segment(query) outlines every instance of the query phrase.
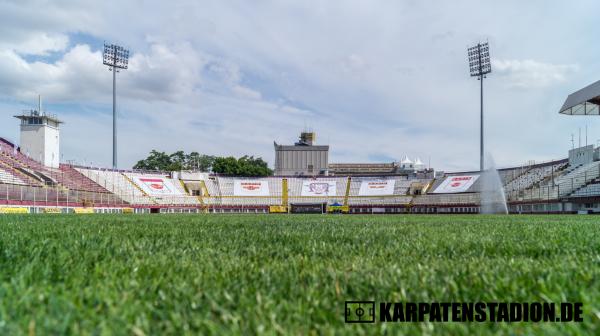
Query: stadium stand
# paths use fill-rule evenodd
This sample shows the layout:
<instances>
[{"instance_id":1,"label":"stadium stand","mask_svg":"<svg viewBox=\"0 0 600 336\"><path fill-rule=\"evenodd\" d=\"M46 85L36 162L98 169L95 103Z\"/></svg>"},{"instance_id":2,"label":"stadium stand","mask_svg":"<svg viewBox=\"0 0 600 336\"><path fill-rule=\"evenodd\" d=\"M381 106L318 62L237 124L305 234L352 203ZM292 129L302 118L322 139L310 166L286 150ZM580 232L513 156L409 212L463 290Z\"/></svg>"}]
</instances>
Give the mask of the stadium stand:
<instances>
[{"instance_id":1,"label":"stadium stand","mask_svg":"<svg viewBox=\"0 0 600 336\"><path fill-rule=\"evenodd\" d=\"M559 172L568 164L562 161L561 163L532 167L526 170L505 184L505 191L510 192L510 191L521 190L529 188L534 185L543 181L549 177L555 172Z\"/></svg>"},{"instance_id":2,"label":"stadium stand","mask_svg":"<svg viewBox=\"0 0 600 336\"><path fill-rule=\"evenodd\" d=\"M156 204L176 206L193 205L199 205L200 203L197 197L192 196L187 193L179 180L170 178L167 174L160 174L123 172L122 175L129 183L133 185L135 190L141 191L142 195L146 197L142 199L147 202L149 200Z\"/></svg>"},{"instance_id":3,"label":"stadium stand","mask_svg":"<svg viewBox=\"0 0 600 336\"><path fill-rule=\"evenodd\" d=\"M221 205L229 206L252 207L265 207L271 205L276 205L281 204L282 187L281 178L275 178L271 177L267 178L252 178L230 177L216 176L214 180L217 183L212 183L209 188L209 194L213 195L218 198ZM236 181L251 181L264 183L267 189L269 194L257 196L246 196L236 195L235 190L235 185ZM211 204L215 204L215 202L211 202Z\"/></svg>"},{"instance_id":4,"label":"stadium stand","mask_svg":"<svg viewBox=\"0 0 600 336\"><path fill-rule=\"evenodd\" d=\"M23 180L28 185L40 186L44 185L44 181L34 173L28 169L17 164L13 161L9 155L8 156L3 150L0 154L0 165L8 172L16 178Z\"/></svg>"},{"instance_id":5,"label":"stadium stand","mask_svg":"<svg viewBox=\"0 0 600 336\"><path fill-rule=\"evenodd\" d=\"M171 212L183 209L194 212L269 212L272 207L281 212L294 207L337 207L351 213L474 213L479 211L480 197L480 180L474 182L468 189L455 193L435 193L436 188L440 186L448 176L476 175L480 172L471 172L444 174L433 179L412 174L348 176L276 176L257 178L212 175L207 173L187 172L166 173L131 170L117 170L61 164L56 168L46 167L22 154L9 142L0 138L0 204L34 204L38 206L60 206L73 207L88 204L105 207L133 207L137 209L159 209L163 212ZM569 160L564 160L500 169L499 173L510 208L515 212L574 212L578 205L569 207L560 203L595 198L600 199L600 160L583 162L579 161L569 164ZM375 186L368 192L364 191L365 183ZM240 185L245 185L246 190L240 191Z\"/></svg>"},{"instance_id":6,"label":"stadium stand","mask_svg":"<svg viewBox=\"0 0 600 336\"><path fill-rule=\"evenodd\" d=\"M3 169L0 168L0 183L5 184L26 185L26 184L23 180L16 176Z\"/></svg>"},{"instance_id":7,"label":"stadium stand","mask_svg":"<svg viewBox=\"0 0 600 336\"><path fill-rule=\"evenodd\" d=\"M343 203L345 196L347 187L348 179L347 177L327 177L305 178L293 177L288 179L289 197L290 203L295 204L324 203ZM306 193L307 185L312 185L323 185L324 186L322 191L315 191L311 197ZM335 188L335 192L332 193L331 188ZM319 196L319 192L323 194L323 196ZM327 189L327 192L323 190Z\"/></svg>"},{"instance_id":8,"label":"stadium stand","mask_svg":"<svg viewBox=\"0 0 600 336\"><path fill-rule=\"evenodd\" d=\"M122 200L76 171L68 165L61 165L57 168L46 167L22 154L16 146L6 139L0 138L0 201L6 204L32 204L42 206L72 205L74 206L86 204L107 205L113 205L122 204Z\"/></svg>"},{"instance_id":9,"label":"stadium stand","mask_svg":"<svg viewBox=\"0 0 600 336\"><path fill-rule=\"evenodd\" d=\"M157 204L154 200L137 187L120 171L107 170L90 168L76 167L74 168L83 175L122 199L128 203L133 204Z\"/></svg>"},{"instance_id":10,"label":"stadium stand","mask_svg":"<svg viewBox=\"0 0 600 336\"><path fill-rule=\"evenodd\" d=\"M588 184L587 183L592 181L600 176L600 161L595 161L590 163L581 165L561 176L554 182L557 187L559 196L567 196Z\"/></svg>"},{"instance_id":11,"label":"stadium stand","mask_svg":"<svg viewBox=\"0 0 600 336\"><path fill-rule=\"evenodd\" d=\"M580 195L577 191L585 188L587 184L592 183L600 177L600 161L594 161L589 163L570 166L560 166L556 174L548 176L538 183L532 184L527 183L522 186L507 191L508 201L546 201L553 200L557 201L561 198L570 197L576 197Z\"/></svg>"},{"instance_id":12,"label":"stadium stand","mask_svg":"<svg viewBox=\"0 0 600 336\"><path fill-rule=\"evenodd\" d=\"M412 197L408 196L411 184L418 180L414 179L410 180L405 176L391 176L387 177L380 177L377 179L385 181L387 180L394 181L394 186L393 193L389 195L371 196L360 195L361 184L366 181L371 181L374 177L351 177L350 184L348 202L349 206L356 206L363 207L373 205L396 205L405 206L410 204Z\"/></svg>"},{"instance_id":13,"label":"stadium stand","mask_svg":"<svg viewBox=\"0 0 600 336\"><path fill-rule=\"evenodd\" d=\"M12 173L15 177L25 180L30 185L41 185L52 186L57 185L66 189L102 193L108 193L108 190L95 183L81 174L71 166L62 163L58 169L47 167L21 153L15 149L13 144L3 139L2 138L0 150L0 164L5 167L10 167Z\"/></svg>"},{"instance_id":14,"label":"stadium stand","mask_svg":"<svg viewBox=\"0 0 600 336\"><path fill-rule=\"evenodd\" d=\"M571 196L576 197L591 197L600 195L600 184L597 180L593 183L585 186L580 189L576 190Z\"/></svg>"},{"instance_id":15,"label":"stadium stand","mask_svg":"<svg viewBox=\"0 0 600 336\"><path fill-rule=\"evenodd\" d=\"M60 165L60 175L48 168L43 169L52 178L56 177L56 190L36 193L46 199L55 198L62 202L70 198L79 200L83 197L72 192L76 190L91 192L86 197L97 201L98 197L103 198L102 193L111 195L113 204L118 199L122 204L143 207L192 207L214 212L239 211L246 209L259 209L264 212L269 206L310 204L347 205L360 211L384 207L392 207L392 211L433 212L456 211L445 208L459 207L457 211L474 212L479 202L478 192L451 194L432 194L431 192L442 180L410 178L404 175L375 177L371 176L360 177L322 176L314 178L306 177L269 177L257 179L189 173L176 179L165 173L115 170L65 165ZM540 200L555 200L566 195L576 197L593 194L598 188L586 185L600 179L600 163L596 162L572 167L563 161L547 164L513 168L500 171L509 200L518 202ZM0 169L0 184L31 187L43 185L34 177L25 178L7 169ZM235 181L258 181L268 186L268 192L260 196L243 196L235 193ZM362 182L374 180L379 181L394 181L393 191L383 195L361 195ZM14 166L21 164L24 168L38 167L33 164L13 160L9 162ZM152 190L151 184L158 182L160 189ZM18 194L8 187L6 194ZM60 194L61 188L66 189L68 194ZM306 194L308 187L312 188L312 194ZM284 179L287 186L287 193L284 189Z\"/></svg>"},{"instance_id":16,"label":"stadium stand","mask_svg":"<svg viewBox=\"0 0 600 336\"><path fill-rule=\"evenodd\" d=\"M210 178L204 181L209 198L212 198L215 202L220 199L221 193L218 182L218 178L216 177L210 177Z\"/></svg>"}]
</instances>

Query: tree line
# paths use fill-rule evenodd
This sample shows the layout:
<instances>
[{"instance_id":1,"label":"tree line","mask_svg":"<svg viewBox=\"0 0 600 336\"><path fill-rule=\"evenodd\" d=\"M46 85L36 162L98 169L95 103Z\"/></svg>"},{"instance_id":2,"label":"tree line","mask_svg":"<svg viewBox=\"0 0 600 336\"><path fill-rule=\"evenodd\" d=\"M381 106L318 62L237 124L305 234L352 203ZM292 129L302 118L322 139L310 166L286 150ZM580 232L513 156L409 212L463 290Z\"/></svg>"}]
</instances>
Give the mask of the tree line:
<instances>
[{"instance_id":1,"label":"tree line","mask_svg":"<svg viewBox=\"0 0 600 336\"><path fill-rule=\"evenodd\" d=\"M180 151L169 154L155 150L152 150L147 158L139 161L134 165L134 169L146 170L169 171L192 170L197 170L205 172L210 172L227 175L244 176L267 176L272 175L273 171L268 166L266 162L260 157L256 158L252 156L243 156L239 158L231 157L221 157L202 154L195 152L187 153Z\"/></svg>"}]
</instances>

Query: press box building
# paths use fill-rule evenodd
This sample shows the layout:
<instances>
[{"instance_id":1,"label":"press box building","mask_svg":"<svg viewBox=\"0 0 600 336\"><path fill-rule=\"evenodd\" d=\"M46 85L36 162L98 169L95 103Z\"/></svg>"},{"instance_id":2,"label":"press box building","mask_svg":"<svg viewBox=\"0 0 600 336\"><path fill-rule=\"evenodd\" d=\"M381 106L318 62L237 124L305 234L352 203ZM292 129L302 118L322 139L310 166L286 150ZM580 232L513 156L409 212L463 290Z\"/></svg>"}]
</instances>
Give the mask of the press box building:
<instances>
[{"instance_id":1,"label":"press box building","mask_svg":"<svg viewBox=\"0 0 600 336\"><path fill-rule=\"evenodd\" d=\"M280 145L274 142L275 156L275 169L274 174L278 176L303 176L324 175L328 175L328 165L329 145L315 145L316 135L314 132L303 132L300 136L300 140L293 145Z\"/></svg>"},{"instance_id":2,"label":"press box building","mask_svg":"<svg viewBox=\"0 0 600 336\"><path fill-rule=\"evenodd\" d=\"M41 111L41 96L38 103L38 109L23 113L14 117L21 120L20 131L20 152L47 167L54 168L58 168L60 163L60 125L62 122L56 116L48 115Z\"/></svg>"}]
</instances>

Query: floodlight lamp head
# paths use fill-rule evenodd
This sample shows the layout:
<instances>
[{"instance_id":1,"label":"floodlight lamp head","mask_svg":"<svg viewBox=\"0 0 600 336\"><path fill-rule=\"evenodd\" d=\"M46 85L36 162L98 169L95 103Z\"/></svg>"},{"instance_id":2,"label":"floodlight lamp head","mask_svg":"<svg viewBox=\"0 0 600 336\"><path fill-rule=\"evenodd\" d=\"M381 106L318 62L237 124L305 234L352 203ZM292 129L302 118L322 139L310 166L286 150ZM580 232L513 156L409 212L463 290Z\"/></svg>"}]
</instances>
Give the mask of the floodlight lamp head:
<instances>
[{"instance_id":1,"label":"floodlight lamp head","mask_svg":"<svg viewBox=\"0 0 600 336\"><path fill-rule=\"evenodd\" d=\"M128 67L129 50L125 49L124 47L113 44L108 44L104 44L103 60L103 64L113 68L125 69L129 68Z\"/></svg>"},{"instance_id":2,"label":"floodlight lamp head","mask_svg":"<svg viewBox=\"0 0 600 336\"><path fill-rule=\"evenodd\" d=\"M479 43L472 47L468 48L468 57L470 74L472 77L476 77L480 78L489 73L491 73L491 62L488 42L484 43Z\"/></svg>"}]
</instances>

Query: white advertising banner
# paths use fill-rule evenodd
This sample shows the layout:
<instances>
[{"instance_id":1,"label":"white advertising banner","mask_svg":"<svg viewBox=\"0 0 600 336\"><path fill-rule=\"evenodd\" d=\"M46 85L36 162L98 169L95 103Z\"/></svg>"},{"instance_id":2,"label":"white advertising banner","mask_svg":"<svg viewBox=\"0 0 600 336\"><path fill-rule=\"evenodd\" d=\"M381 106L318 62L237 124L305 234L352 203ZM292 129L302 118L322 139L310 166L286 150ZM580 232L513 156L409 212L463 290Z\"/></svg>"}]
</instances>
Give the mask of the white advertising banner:
<instances>
[{"instance_id":1,"label":"white advertising banner","mask_svg":"<svg viewBox=\"0 0 600 336\"><path fill-rule=\"evenodd\" d=\"M179 189L175 187L173 180L166 178L157 177L153 177L133 176L132 179L141 189L149 195L155 196L172 195L184 195Z\"/></svg>"},{"instance_id":2,"label":"white advertising banner","mask_svg":"<svg viewBox=\"0 0 600 336\"><path fill-rule=\"evenodd\" d=\"M303 181L301 196L336 196L336 182L334 181L305 180L307 181Z\"/></svg>"},{"instance_id":3,"label":"white advertising banner","mask_svg":"<svg viewBox=\"0 0 600 336\"><path fill-rule=\"evenodd\" d=\"M479 177L479 175L464 175L460 176L459 175L455 176L448 176L432 193L457 193L466 192L473 184Z\"/></svg>"},{"instance_id":4,"label":"white advertising banner","mask_svg":"<svg viewBox=\"0 0 600 336\"><path fill-rule=\"evenodd\" d=\"M234 196L269 196L269 190L268 181L264 180L234 180Z\"/></svg>"},{"instance_id":5,"label":"white advertising banner","mask_svg":"<svg viewBox=\"0 0 600 336\"><path fill-rule=\"evenodd\" d=\"M390 195L394 195L395 180L365 180L361 182L359 192L359 196L373 196Z\"/></svg>"}]
</instances>

